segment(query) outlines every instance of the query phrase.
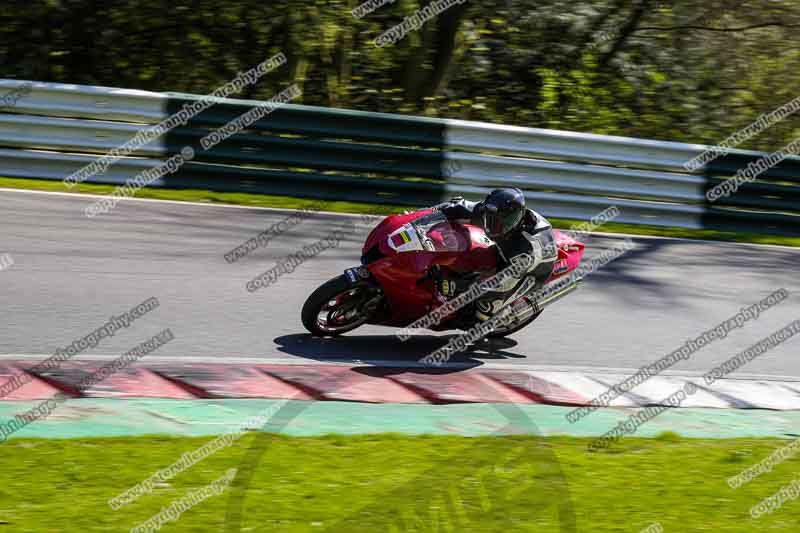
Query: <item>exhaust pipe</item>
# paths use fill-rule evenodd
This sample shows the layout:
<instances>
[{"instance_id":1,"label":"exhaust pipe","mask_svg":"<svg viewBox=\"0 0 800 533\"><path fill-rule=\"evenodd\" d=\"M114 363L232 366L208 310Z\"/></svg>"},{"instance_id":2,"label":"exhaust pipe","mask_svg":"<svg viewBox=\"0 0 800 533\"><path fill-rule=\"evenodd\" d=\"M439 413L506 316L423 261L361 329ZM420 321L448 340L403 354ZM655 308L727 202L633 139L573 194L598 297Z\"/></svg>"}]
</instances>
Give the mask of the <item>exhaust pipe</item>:
<instances>
[{"instance_id":1,"label":"exhaust pipe","mask_svg":"<svg viewBox=\"0 0 800 533\"><path fill-rule=\"evenodd\" d=\"M580 280L577 280L556 291L538 300L534 300L531 296L524 296L515 302L511 307L515 308L514 319L517 322L523 322L529 319L533 314L541 312L545 308L576 290L580 284ZM524 308L520 308L524 305Z\"/></svg>"},{"instance_id":2,"label":"exhaust pipe","mask_svg":"<svg viewBox=\"0 0 800 533\"><path fill-rule=\"evenodd\" d=\"M579 287L581 282L580 280L576 280L563 288L537 301L538 307L542 309L561 299L574 291Z\"/></svg>"}]
</instances>

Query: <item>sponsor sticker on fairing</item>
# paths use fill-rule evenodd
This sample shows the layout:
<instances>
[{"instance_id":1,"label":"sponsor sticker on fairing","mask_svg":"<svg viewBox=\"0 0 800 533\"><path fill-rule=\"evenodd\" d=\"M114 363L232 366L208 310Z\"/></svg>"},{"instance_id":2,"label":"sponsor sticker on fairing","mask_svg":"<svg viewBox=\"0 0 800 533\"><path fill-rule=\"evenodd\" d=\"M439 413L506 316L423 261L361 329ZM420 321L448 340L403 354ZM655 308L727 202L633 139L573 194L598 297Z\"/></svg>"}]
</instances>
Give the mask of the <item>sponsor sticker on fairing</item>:
<instances>
[{"instance_id":1,"label":"sponsor sticker on fairing","mask_svg":"<svg viewBox=\"0 0 800 533\"><path fill-rule=\"evenodd\" d=\"M559 274L565 272L569 269L568 261L566 260L561 260L555 264L553 271L554 274Z\"/></svg>"}]
</instances>

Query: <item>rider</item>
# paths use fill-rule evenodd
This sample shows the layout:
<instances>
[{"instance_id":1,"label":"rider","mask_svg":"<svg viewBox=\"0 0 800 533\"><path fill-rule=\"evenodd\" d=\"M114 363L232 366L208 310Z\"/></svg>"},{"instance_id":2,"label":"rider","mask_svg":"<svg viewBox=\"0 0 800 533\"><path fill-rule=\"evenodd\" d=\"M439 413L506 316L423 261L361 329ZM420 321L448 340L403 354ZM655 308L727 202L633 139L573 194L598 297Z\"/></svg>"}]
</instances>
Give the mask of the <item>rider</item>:
<instances>
[{"instance_id":1,"label":"rider","mask_svg":"<svg viewBox=\"0 0 800 533\"><path fill-rule=\"evenodd\" d=\"M551 225L545 218L525 206L525 196L518 188L502 188L494 190L481 202L471 202L459 197L453 198L449 202L435 206L451 221L471 224L483 228L487 235L496 243L497 271L507 268L515 256L527 254L536 259L530 271L513 277L495 291L488 292L477 301L477 319L486 320L508 303L506 299L517 291L528 274L532 274L538 290L551 274L557 257ZM441 271L436 287L443 298L450 299L469 287L469 281L451 271L448 278Z\"/></svg>"}]
</instances>

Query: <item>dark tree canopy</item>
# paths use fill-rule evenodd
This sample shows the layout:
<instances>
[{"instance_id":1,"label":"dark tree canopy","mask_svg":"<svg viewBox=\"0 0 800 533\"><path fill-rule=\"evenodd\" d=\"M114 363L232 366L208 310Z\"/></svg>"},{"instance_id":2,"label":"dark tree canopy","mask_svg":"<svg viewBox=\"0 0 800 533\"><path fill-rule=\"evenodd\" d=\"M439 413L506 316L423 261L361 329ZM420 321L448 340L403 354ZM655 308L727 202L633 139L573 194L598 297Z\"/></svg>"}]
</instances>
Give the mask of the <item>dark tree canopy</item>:
<instances>
[{"instance_id":1,"label":"dark tree canopy","mask_svg":"<svg viewBox=\"0 0 800 533\"><path fill-rule=\"evenodd\" d=\"M304 104L490 121L511 124L714 144L798 95L800 6L791 0L675 0L602 0L592 1L472 0L452 7L391 47L376 48L374 38L430 1L396 0L357 20L349 13L359 2L352 0L230 0L222 2L205 0L5 0L0 29L2 77L205 94L279 50L285 53L289 62L240 94L244 98L267 98L293 82L302 86ZM798 116L792 116L747 142L743 148L775 149L797 136Z\"/></svg>"}]
</instances>

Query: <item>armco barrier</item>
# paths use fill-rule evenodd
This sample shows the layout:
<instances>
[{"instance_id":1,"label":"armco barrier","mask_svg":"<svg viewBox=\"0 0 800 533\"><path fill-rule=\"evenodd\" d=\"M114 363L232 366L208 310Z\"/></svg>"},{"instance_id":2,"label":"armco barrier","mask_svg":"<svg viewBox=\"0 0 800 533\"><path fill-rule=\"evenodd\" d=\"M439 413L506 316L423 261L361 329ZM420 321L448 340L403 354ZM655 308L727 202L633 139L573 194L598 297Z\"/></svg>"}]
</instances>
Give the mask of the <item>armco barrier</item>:
<instances>
[{"instance_id":1,"label":"armco barrier","mask_svg":"<svg viewBox=\"0 0 800 533\"><path fill-rule=\"evenodd\" d=\"M198 141L209 132L246 112L260 102L219 98L214 105L88 181L120 184L191 144L198 156L178 171L154 182L152 186L200 188L416 206L428 205L454 195L478 198L496 186L513 185L524 190L531 205L548 217L587 219L613 204L621 208L619 222L688 228L800 235L800 158L789 157L732 195L709 204L705 192L765 154L737 149L690 174L682 165L706 150L707 146L461 121L286 104L252 125L248 131L233 136L205 152ZM193 95L0 79L0 93L26 88L14 106L0 109L0 175L61 180L101 155L131 139L139 129L163 120L200 96Z\"/></svg>"}]
</instances>

